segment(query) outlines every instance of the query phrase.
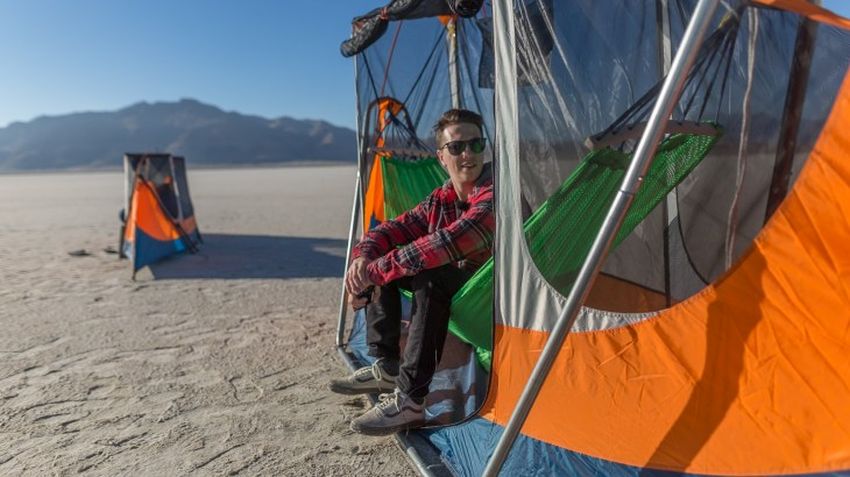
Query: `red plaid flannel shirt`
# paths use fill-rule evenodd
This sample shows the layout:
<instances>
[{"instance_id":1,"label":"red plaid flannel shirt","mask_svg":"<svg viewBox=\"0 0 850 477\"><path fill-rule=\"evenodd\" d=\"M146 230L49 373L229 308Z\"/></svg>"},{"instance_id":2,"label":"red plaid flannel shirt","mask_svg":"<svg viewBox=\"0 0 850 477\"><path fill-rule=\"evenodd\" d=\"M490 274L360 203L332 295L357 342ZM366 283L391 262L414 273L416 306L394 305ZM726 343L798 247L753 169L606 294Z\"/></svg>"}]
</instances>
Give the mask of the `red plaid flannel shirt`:
<instances>
[{"instance_id":1,"label":"red plaid flannel shirt","mask_svg":"<svg viewBox=\"0 0 850 477\"><path fill-rule=\"evenodd\" d=\"M493 192L491 166L487 163L464 205L460 200L450 180L435 190L417 206L394 219L386 221L366 233L353 251L352 258L362 257L371 261L367 268L371 281L377 285L383 285L404 276L413 276L425 269L435 268L451 263L459 268L472 271L478 268L490 257L495 225L493 210Z\"/></svg>"}]
</instances>

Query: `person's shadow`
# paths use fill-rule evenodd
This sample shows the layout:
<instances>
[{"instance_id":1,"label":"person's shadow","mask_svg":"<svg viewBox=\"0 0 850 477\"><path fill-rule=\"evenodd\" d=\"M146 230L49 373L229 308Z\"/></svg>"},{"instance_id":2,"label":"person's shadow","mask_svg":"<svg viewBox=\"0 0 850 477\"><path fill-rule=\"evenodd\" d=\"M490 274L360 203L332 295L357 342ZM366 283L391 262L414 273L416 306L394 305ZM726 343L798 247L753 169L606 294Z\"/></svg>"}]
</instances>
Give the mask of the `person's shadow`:
<instances>
[{"instance_id":1,"label":"person's shadow","mask_svg":"<svg viewBox=\"0 0 850 477\"><path fill-rule=\"evenodd\" d=\"M342 277L347 241L339 239L250 235L204 234L198 253L181 254L151 265L150 270L155 279L246 279Z\"/></svg>"}]
</instances>

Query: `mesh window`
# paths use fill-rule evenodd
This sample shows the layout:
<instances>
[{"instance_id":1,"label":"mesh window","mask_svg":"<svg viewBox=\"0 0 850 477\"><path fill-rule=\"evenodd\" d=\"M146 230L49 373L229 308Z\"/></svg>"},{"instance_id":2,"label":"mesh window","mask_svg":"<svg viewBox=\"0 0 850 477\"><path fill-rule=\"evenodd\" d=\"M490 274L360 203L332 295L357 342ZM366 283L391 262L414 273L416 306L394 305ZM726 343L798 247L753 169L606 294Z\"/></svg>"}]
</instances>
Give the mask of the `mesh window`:
<instances>
[{"instance_id":1,"label":"mesh window","mask_svg":"<svg viewBox=\"0 0 850 477\"><path fill-rule=\"evenodd\" d=\"M672 119L716 125L721 133L709 143L693 134L684 140L703 143L697 148L682 143L677 150L668 149L655 159L689 172L666 185L673 193L657 189L653 200L631 210L624 231L602 268L606 279L598 281L589 305L615 311L642 312L667 306L687 298L721 276L745 252L764 225L778 149L796 138L791 184L800 171L829 111L850 59L848 33L829 26L818 25L808 46L800 46L802 19L793 14L731 1L719 9ZM518 2L517 49L519 76L539 79L535 82L519 82L519 131L523 201L527 204L526 225L544 209L552 209L543 239L527 235L532 258L543 274L563 295L567 293L618 187L618 178L609 184L601 172L588 179L587 164L603 160L629 161L635 139L612 144L609 152L602 154L589 150L584 139L607 130L620 131L644 122L664 72L662 18L655 2L614 0L603 3L588 0L550 4L542 1ZM674 55L695 2L686 0L669 2L669 35ZM636 307L636 301L618 299L627 291L659 297ZM587 180L587 190L576 184L575 196L564 202L559 196L568 183ZM795 100L802 113L799 119L786 116ZM553 38L551 53L541 48L541 36ZM628 112L648 100L640 115ZM799 68L809 55L810 65Z\"/></svg>"}]
</instances>

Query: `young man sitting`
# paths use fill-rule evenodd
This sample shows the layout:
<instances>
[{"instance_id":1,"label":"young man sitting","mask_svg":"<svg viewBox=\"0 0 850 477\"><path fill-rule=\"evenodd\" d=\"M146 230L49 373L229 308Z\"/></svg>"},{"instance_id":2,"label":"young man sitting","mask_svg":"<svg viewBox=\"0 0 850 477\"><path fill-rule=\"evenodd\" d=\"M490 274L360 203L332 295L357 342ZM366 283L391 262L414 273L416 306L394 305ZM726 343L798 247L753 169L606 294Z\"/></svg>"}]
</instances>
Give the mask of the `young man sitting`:
<instances>
[{"instance_id":1,"label":"young man sitting","mask_svg":"<svg viewBox=\"0 0 850 477\"><path fill-rule=\"evenodd\" d=\"M352 421L351 428L357 432L370 435L386 435L424 425L424 400L429 391L429 385L441 357L448 328L451 300L454 294L490 256L494 230L492 174L490 164L483 163L483 152L486 145L480 115L467 110L453 109L444 113L434 128L437 145L437 157L450 178L413 209L368 231L353 251L353 258L345 278L350 305L356 310L368 304L366 315L369 355L378 358L374 365L357 370L350 377L332 380L330 388L342 394L385 393L373 408ZM412 314L403 359L400 352L401 306L399 287L413 292Z\"/></svg>"}]
</instances>

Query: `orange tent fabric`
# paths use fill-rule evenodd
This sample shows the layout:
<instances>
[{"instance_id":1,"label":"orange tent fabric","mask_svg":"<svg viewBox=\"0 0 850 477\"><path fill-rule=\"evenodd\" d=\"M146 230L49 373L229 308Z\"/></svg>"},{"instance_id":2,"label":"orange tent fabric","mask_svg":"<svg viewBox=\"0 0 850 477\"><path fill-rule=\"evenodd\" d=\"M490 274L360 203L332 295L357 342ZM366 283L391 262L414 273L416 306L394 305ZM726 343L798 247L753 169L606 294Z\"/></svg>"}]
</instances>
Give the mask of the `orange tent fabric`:
<instances>
[{"instance_id":1,"label":"orange tent fabric","mask_svg":"<svg viewBox=\"0 0 850 477\"><path fill-rule=\"evenodd\" d=\"M376 153L373 158L372 166L365 196L363 232L371 229L373 221L381 222L385 220L384 201L384 191L382 179L383 173L380 159L385 153ZM375 146L377 150L385 146L384 133L388 126L392 124L392 117L397 116L404 107L402 103L392 98L385 97L377 100L376 127L376 137Z\"/></svg>"},{"instance_id":2,"label":"orange tent fabric","mask_svg":"<svg viewBox=\"0 0 850 477\"><path fill-rule=\"evenodd\" d=\"M850 29L850 20L812 3L806 0L754 0L754 3L759 3L768 6L795 12L807 17L814 21L827 24L841 28Z\"/></svg>"},{"instance_id":3,"label":"orange tent fabric","mask_svg":"<svg viewBox=\"0 0 850 477\"><path fill-rule=\"evenodd\" d=\"M152 238L162 241L168 241L177 240L181 237L179 232L174 226L171 220L165 216L164 212L160 208L156 198L153 193L150 187L142 184L140 179L137 179L137 183L131 206L130 215L130 223L134 223ZM125 239L131 241L135 241L135 227L127 227L125 231ZM141 208L150 212L143 214L137 213Z\"/></svg>"}]
</instances>

